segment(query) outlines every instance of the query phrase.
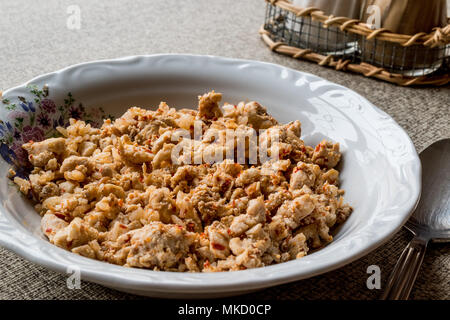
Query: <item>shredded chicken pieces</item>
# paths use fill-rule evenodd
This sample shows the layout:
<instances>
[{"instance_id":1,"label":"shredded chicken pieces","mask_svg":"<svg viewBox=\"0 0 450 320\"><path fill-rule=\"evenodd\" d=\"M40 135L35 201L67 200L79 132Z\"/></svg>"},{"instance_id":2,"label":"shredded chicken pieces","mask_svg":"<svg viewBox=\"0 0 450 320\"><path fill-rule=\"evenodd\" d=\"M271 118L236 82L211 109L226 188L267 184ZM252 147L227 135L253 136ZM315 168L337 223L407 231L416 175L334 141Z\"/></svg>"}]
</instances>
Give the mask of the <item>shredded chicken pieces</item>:
<instances>
[{"instance_id":1,"label":"shredded chicken pieces","mask_svg":"<svg viewBox=\"0 0 450 320\"><path fill-rule=\"evenodd\" d=\"M312 249L321 247L333 240L329 230L344 221L352 211L351 207L343 202L343 190L339 189L339 172L334 168L340 159L339 145L324 140L315 147L306 146L300 138L300 121L280 125L258 102L219 105L221 94L214 91L199 97L198 111L187 109L177 110L162 102L156 112L133 107L115 121L106 120L99 130L81 121L71 120L69 128L57 128L63 137L23 144L33 168L27 180L15 176L14 181L23 193L35 201L35 208L42 216L42 230L51 243L80 255L120 265L158 270L188 272L205 272L239 270L265 266L303 257ZM245 147L244 163L239 163L237 156L230 158L229 153L237 150L237 143L226 141L226 131L237 130L256 130L259 141L265 144L269 155L277 147L279 151L278 158L250 163L249 141ZM207 162L213 154L228 155L219 162ZM194 125L200 121L201 139L194 138ZM178 137L181 131L191 133L191 137ZM279 133L277 142L273 138L273 129Z\"/></svg>"}]
</instances>

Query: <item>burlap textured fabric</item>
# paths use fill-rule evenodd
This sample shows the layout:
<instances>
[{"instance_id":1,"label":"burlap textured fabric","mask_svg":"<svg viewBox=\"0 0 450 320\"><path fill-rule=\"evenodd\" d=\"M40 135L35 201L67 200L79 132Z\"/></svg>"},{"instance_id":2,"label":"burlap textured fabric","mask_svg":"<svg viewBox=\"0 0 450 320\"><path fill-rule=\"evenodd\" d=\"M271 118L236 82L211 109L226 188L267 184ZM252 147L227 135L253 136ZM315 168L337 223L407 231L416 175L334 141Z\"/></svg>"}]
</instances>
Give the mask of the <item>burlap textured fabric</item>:
<instances>
[{"instance_id":1,"label":"burlap textured fabric","mask_svg":"<svg viewBox=\"0 0 450 320\"><path fill-rule=\"evenodd\" d=\"M187 1L165 0L123 2L118 0L96 1L78 0L82 18L80 31L66 28L67 6L74 4L70 1L43 0L35 1L20 0L13 2L1 1L2 15L0 22L0 58L3 63L0 75L0 88L8 88L26 81L37 75L56 70L71 64L92 60L118 57L130 55L175 52L219 55L278 63L299 70L312 73L351 88L391 115L410 135L419 151L436 140L450 137L450 87L413 89L401 87L355 75L324 68L312 63L298 61L270 52L259 38L258 30L264 18L265 2L260 0L233 1L229 0L191 0ZM383 286L401 252L412 236L403 229L392 239L378 249L359 260L338 270L310 279L272 288L247 295L242 298L273 299L377 299L382 290L370 290L366 288L367 267L374 264L381 268ZM81 290L71 290L66 287L66 275L60 275L28 262L0 247L0 299L135 299L140 298L82 281ZM450 299L450 246L443 244L431 244L429 248L412 294L412 299ZM201 13L201 19L193 19Z\"/></svg>"}]
</instances>

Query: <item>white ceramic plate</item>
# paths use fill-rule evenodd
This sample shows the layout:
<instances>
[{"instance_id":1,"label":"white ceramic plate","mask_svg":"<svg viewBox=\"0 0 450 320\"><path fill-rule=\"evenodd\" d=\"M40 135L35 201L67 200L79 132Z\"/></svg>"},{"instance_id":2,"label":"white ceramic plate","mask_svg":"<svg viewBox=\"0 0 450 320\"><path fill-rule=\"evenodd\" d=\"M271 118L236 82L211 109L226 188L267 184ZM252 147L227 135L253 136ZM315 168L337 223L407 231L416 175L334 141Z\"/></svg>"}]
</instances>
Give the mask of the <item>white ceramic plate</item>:
<instances>
[{"instance_id":1,"label":"white ceramic plate","mask_svg":"<svg viewBox=\"0 0 450 320\"><path fill-rule=\"evenodd\" d=\"M124 291L148 296L169 297L213 297L233 295L310 277L338 268L363 256L389 239L405 222L414 208L420 195L420 162L411 140L393 119L353 91L315 76L273 64L208 56L180 55L152 55L80 64L33 79L28 83L5 92L3 104L0 108L0 153L4 160L0 160L0 244L33 262L62 273L72 266L80 268L82 279ZM324 138L339 142L343 151L342 174L342 188L346 190L345 198L356 210L338 231L333 242L324 248L301 259L267 267L242 271L215 273L172 273L127 268L85 258L56 247L47 241L40 230L40 217L5 176L11 162L20 162L24 156L19 147L23 141L40 140L53 134L53 127L65 123L69 116L77 116L97 123L103 115L119 115L132 105L153 107L163 100L176 107L196 107L197 96L212 89L224 93L224 101L258 100L282 123L298 119L302 122L302 137L307 144L314 145ZM39 90L48 84L49 95Z\"/></svg>"}]
</instances>

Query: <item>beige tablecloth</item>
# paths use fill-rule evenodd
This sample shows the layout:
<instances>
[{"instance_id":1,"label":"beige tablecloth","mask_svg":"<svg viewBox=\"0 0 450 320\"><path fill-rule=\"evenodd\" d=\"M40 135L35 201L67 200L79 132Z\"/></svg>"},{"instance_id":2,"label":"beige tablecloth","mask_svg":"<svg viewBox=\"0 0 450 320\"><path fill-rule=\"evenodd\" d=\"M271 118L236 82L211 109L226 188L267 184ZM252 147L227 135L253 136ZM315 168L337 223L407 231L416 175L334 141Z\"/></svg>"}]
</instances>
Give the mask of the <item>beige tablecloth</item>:
<instances>
[{"instance_id":1,"label":"beige tablecloth","mask_svg":"<svg viewBox=\"0 0 450 320\"><path fill-rule=\"evenodd\" d=\"M0 4L0 59L2 63L0 77L0 89L17 85L38 75L80 62L131 55L161 53L186 53L207 54L266 61L276 63L315 74L329 80L351 88L391 115L410 135L419 151L436 140L450 137L450 87L420 89L404 88L359 76L320 67L315 64L299 61L270 52L259 38L257 31L264 19L265 3L261 0L234 1L230 0L178 0L126 1L113 0L91 1L86 0L68 1L44 0L35 1L23 0L10 1L2 0ZM243 298L274 299L376 299L381 294L381 290L369 290L366 285L368 266L374 264L380 266L383 285L402 250L412 236L403 230L383 246L361 259L338 270L310 279L249 294ZM66 286L66 276L60 275L28 262L0 247L0 299L134 299L138 297L122 293L83 281L81 290L69 290ZM450 247L443 244L431 244L429 248L412 294L413 299L450 299ZM81 15L81 30L67 29L68 5L78 4Z\"/></svg>"}]
</instances>

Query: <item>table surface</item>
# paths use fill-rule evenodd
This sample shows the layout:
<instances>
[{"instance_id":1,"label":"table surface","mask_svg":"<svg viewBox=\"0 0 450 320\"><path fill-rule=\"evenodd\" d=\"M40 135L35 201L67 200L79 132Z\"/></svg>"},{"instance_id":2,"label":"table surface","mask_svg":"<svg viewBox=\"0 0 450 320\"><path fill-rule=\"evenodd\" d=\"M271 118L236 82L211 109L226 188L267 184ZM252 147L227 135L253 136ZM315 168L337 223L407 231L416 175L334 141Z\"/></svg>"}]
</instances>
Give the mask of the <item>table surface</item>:
<instances>
[{"instance_id":1,"label":"table surface","mask_svg":"<svg viewBox=\"0 0 450 320\"><path fill-rule=\"evenodd\" d=\"M166 53L189 53L215 55L271 62L314 74L353 89L389 114L408 132L419 152L436 140L450 137L450 87L432 88L405 88L353 74L339 72L307 62L299 61L271 52L259 38L258 30L264 19L265 3L261 0L234 1L230 0L183 0L124 1L112 0L91 1L23 0L10 1L0 0L0 59L2 63L0 77L0 87L5 89L22 83L38 75L56 70L72 64L93 60L143 54ZM309 279L268 289L243 296L242 299L378 299L382 290L369 290L366 285L368 265L377 265L381 268L382 287L401 252L412 236L402 229L390 241L361 259L335 271ZM24 260L0 247L0 299L135 299L139 297L108 289L92 283L83 282L80 290L69 290L66 285L66 277ZM450 246L443 244L430 244L411 297L415 299L450 299ZM81 11L81 28L76 30L67 29L67 6L77 4Z\"/></svg>"}]
</instances>

